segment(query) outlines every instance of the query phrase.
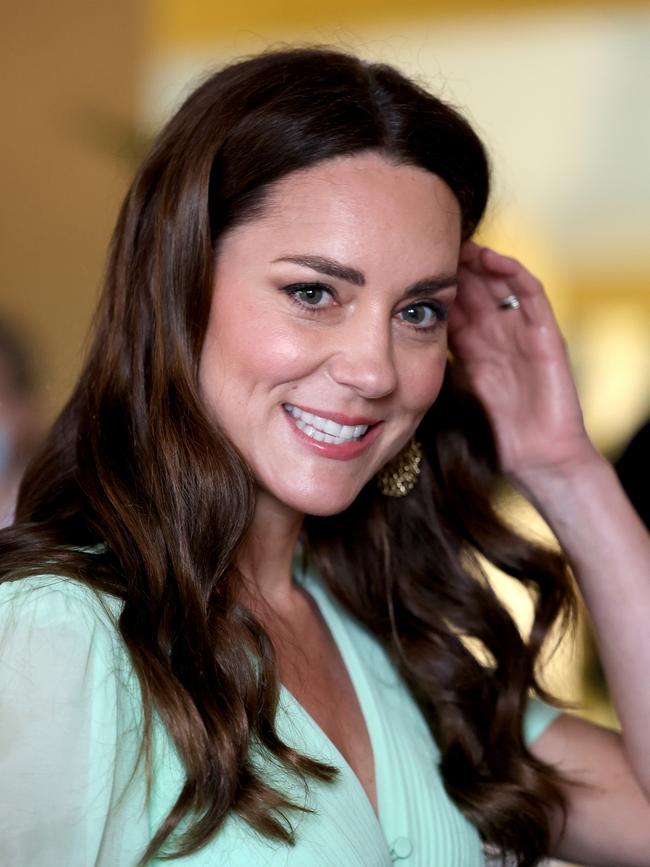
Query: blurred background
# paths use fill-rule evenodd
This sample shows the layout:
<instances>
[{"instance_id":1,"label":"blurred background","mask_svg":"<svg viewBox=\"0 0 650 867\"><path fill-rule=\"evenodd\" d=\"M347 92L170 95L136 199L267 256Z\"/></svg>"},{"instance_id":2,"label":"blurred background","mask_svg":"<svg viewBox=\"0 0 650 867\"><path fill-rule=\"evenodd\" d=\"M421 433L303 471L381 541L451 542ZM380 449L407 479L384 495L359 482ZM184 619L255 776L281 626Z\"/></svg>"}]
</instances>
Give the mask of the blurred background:
<instances>
[{"instance_id":1,"label":"blurred background","mask_svg":"<svg viewBox=\"0 0 650 867\"><path fill-rule=\"evenodd\" d=\"M298 0L254 0L237 4L203 0L21 1L1 0L0 85L5 131L0 140L0 322L20 344L29 388L18 390L0 339L0 474L56 413L76 376L101 279L105 251L120 200L149 138L202 75L234 57L290 42L328 43L395 64L465 111L483 136L492 155L495 183L492 205L482 233L484 240L523 259L544 281L569 344L589 430L601 450L614 460L650 413L650 3L529 2L452 0L337 0L312 6ZM564 642L547 669L550 683L598 719L611 719L585 625L574 640ZM527 607L505 580L495 578L525 626ZM546 532L537 519L517 503L517 516L525 516L533 533ZM29 404L30 423L23 427L14 421Z\"/></svg>"}]
</instances>

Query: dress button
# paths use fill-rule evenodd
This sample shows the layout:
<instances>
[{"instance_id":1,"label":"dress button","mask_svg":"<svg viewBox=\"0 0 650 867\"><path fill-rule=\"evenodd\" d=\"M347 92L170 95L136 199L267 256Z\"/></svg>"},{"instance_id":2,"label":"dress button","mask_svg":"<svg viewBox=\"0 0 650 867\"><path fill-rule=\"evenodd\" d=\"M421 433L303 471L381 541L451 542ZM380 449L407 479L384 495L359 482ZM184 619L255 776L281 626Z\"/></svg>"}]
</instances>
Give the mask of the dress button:
<instances>
[{"instance_id":1,"label":"dress button","mask_svg":"<svg viewBox=\"0 0 650 867\"><path fill-rule=\"evenodd\" d=\"M394 840L390 851L391 857L393 861L402 860L409 858L413 851L413 847L409 838L405 837L399 837Z\"/></svg>"}]
</instances>

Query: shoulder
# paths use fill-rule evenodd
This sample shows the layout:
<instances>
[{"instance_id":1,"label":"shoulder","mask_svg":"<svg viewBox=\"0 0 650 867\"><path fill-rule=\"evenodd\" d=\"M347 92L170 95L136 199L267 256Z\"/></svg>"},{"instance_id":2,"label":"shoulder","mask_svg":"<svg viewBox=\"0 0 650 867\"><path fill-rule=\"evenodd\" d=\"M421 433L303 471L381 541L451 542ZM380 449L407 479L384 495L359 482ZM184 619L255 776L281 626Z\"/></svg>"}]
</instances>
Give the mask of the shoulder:
<instances>
[{"instance_id":1,"label":"shoulder","mask_svg":"<svg viewBox=\"0 0 650 867\"><path fill-rule=\"evenodd\" d=\"M121 602L108 594L97 591L80 581L62 576L45 573L38 575L0 583L0 628L10 628L21 624L44 628L67 625L81 633L98 628L114 631L121 609Z\"/></svg>"},{"instance_id":2,"label":"shoulder","mask_svg":"<svg viewBox=\"0 0 650 867\"><path fill-rule=\"evenodd\" d=\"M116 672L126 661L126 652L116 627L122 605L120 601L106 594L99 593L81 582L60 576L43 574L0 584L0 656L5 678L27 678L45 688L50 685L43 680L57 672L69 682L76 676L87 680L90 668L97 673L103 668Z\"/></svg>"}]
</instances>

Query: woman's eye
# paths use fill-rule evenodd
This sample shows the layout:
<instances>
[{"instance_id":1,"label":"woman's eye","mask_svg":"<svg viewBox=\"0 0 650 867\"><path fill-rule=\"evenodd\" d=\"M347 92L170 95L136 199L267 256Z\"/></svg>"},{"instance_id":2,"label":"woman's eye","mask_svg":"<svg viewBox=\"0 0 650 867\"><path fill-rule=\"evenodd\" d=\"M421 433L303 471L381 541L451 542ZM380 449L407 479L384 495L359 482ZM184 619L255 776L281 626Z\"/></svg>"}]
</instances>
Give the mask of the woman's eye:
<instances>
[{"instance_id":1,"label":"woman's eye","mask_svg":"<svg viewBox=\"0 0 650 867\"><path fill-rule=\"evenodd\" d=\"M429 303L417 303L402 309L399 314L406 323L422 328L435 325L444 318L443 312Z\"/></svg>"},{"instance_id":2,"label":"woman's eye","mask_svg":"<svg viewBox=\"0 0 650 867\"><path fill-rule=\"evenodd\" d=\"M326 306L332 301L332 293L327 287L316 284L294 284L286 287L284 290L294 302L304 307L319 308Z\"/></svg>"},{"instance_id":3,"label":"woman's eye","mask_svg":"<svg viewBox=\"0 0 650 867\"><path fill-rule=\"evenodd\" d=\"M318 287L309 287L297 290L296 295L304 302L311 306L318 306L323 300L325 293L323 289Z\"/></svg>"}]
</instances>

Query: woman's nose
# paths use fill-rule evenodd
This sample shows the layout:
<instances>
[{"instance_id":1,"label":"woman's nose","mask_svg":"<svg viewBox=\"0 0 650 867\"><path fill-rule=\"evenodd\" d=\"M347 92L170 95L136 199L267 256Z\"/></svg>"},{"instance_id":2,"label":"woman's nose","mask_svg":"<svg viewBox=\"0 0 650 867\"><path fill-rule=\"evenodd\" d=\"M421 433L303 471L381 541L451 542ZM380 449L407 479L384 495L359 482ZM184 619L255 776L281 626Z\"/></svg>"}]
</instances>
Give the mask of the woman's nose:
<instances>
[{"instance_id":1,"label":"woman's nose","mask_svg":"<svg viewBox=\"0 0 650 867\"><path fill-rule=\"evenodd\" d=\"M391 335L390 323L382 322L371 323L366 320L362 325L354 325L343 330L338 336L330 358L330 374L336 382L354 389L362 396L368 399L376 399L387 396L394 391L397 385L397 373Z\"/></svg>"}]
</instances>

